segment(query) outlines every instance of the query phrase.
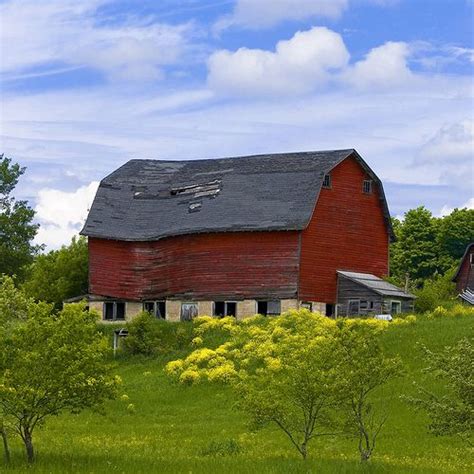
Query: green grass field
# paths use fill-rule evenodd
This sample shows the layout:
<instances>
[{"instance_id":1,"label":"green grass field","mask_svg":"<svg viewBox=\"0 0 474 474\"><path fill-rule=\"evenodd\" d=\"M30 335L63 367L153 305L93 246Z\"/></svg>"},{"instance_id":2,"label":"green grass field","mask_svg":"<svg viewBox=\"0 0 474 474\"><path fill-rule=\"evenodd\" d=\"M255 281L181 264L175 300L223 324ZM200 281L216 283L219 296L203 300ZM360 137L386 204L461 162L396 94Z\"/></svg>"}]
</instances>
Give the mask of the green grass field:
<instances>
[{"instance_id":1,"label":"green grass field","mask_svg":"<svg viewBox=\"0 0 474 474\"><path fill-rule=\"evenodd\" d=\"M390 418L380 438L373 458L367 466L360 466L355 439L329 438L313 441L310 447L310 457L305 463L282 433L271 427L252 434L248 429L245 416L235 410L233 395L228 388L204 383L193 387L176 385L165 376L162 370L167 360L175 358L176 354L158 359L126 358L116 361L116 371L123 379L120 398L106 405L105 414L86 412L79 415L64 415L50 420L36 432L35 439L38 458L36 465L28 469L20 443L12 440L13 465L4 472L60 473L74 472L93 473L224 473L361 473L470 473L474 472L473 455L457 438L436 438L426 432L426 416L415 411L399 398L400 394L414 393L413 380L433 386L437 383L422 372L423 360L417 342L421 342L435 350L452 343L474 330L473 318L468 317L428 320L419 318L416 324L390 327L384 335L384 344L388 353L401 355L406 365L406 376L393 382L380 393L378 402L389 410ZM230 439L240 446L239 451L213 449L212 442L229 443Z\"/></svg>"}]
</instances>

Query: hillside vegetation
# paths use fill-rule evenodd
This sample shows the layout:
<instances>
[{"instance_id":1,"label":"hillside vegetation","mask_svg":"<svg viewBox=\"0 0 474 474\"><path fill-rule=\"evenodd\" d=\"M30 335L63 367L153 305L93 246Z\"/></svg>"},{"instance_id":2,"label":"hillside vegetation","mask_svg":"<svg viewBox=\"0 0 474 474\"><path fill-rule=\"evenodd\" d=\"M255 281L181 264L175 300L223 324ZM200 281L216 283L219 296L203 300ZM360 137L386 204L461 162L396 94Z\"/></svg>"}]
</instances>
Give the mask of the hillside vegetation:
<instances>
[{"instance_id":1,"label":"hillside vegetation","mask_svg":"<svg viewBox=\"0 0 474 474\"><path fill-rule=\"evenodd\" d=\"M210 473L214 472L259 473L325 472L332 473L382 472L411 473L473 473L472 452L459 440L452 437L436 437L427 432L428 418L400 398L400 394L411 395L415 393L414 382L441 391L440 383L422 370L426 365L420 343L436 351L474 333L473 317L442 317L432 319L419 316L415 324L395 325L383 333L383 344L388 355L401 355L405 368L405 376L391 382L377 394L377 403L389 411L390 417L380 437L372 460L365 466L360 464L355 440L341 437L316 440L309 459L302 461L281 432L269 427L256 432L250 432L245 416L235 409L234 395L227 387L204 382L191 387L175 383L162 371L168 361L186 355L190 350L192 324L181 323L168 326L165 347L152 356L145 356L119 354L115 362L115 371L123 380L118 399L107 403L103 415L90 411L77 415L62 415L51 420L37 432L37 463L27 469L35 473L58 472L115 472L136 473L163 472ZM17 441L12 443L13 464L5 472L24 472L26 467L21 446ZM111 335L110 327L104 331Z\"/></svg>"}]
</instances>

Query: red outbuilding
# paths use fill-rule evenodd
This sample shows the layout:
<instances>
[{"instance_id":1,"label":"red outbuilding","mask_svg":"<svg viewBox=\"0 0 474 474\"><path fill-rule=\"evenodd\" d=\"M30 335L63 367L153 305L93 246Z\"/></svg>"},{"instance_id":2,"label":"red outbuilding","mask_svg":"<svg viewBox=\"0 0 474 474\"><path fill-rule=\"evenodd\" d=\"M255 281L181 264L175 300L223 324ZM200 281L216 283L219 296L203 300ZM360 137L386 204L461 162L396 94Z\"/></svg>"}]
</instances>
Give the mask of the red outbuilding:
<instances>
[{"instance_id":1,"label":"red outbuilding","mask_svg":"<svg viewBox=\"0 0 474 474\"><path fill-rule=\"evenodd\" d=\"M466 302L474 306L474 241L467 246L456 273L453 280L456 284L456 288L459 293L459 297Z\"/></svg>"},{"instance_id":2,"label":"red outbuilding","mask_svg":"<svg viewBox=\"0 0 474 474\"><path fill-rule=\"evenodd\" d=\"M292 308L306 307L330 315L339 315L401 311L410 308L412 297L380 279L389 273L389 242L394 238L388 208L381 181L356 151L350 150L276 154L206 160L178 161L132 160L102 180L82 233L89 239L90 303L101 311L105 320L128 319L143 309L169 320L189 319L197 315L232 315L240 318L258 313L267 315L276 314ZM341 278L345 278L342 293L337 288ZM349 278L347 272L356 272L359 278ZM371 287L361 285L364 281L371 281Z\"/></svg>"}]
</instances>

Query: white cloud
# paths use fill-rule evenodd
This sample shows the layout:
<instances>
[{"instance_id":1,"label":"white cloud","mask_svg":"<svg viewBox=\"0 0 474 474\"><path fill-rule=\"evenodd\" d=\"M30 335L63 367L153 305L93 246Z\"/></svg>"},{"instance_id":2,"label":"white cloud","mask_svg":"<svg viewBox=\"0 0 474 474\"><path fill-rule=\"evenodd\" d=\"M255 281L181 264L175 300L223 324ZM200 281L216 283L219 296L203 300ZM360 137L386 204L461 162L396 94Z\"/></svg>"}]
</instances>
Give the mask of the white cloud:
<instances>
[{"instance_id":1,"label":"white cloud","mask_svg":"<svg viewBox=\"0 0 474 474\"><path fill-rule=\"evenodd\" d=\"M414 76L407 64L407 59L410 53L410 49L408 44L403 42L388 42L378 47L372 49L363 60L359 61L352 67L347 70L345 74L345 80L354 86L362 88L383 87L389 87L406 83L412 80Z\"/></svg>"},{"instance_id":2,"label":"white cloud","mask_svg":"<svg viewBox=\"0 0 474 474\"><path fill-rule=\"evenodd\" d=\"M55 0L38 2L37 0L13 0L0 5L0 15L1 19L0 40L2 46L0 68L6 79L15 79L21 74L46 74L66 70L70 67L90 67L107 74L109 78L130 80L156 79L161 77L162 73L161 67L175 62L185 51L192 28L189 24L175 26L157 23L150 19L140 21L135 18L127 18L119 24L114 22L99 21L97 10L111 0ZM30 69L39 67L47 69L32 73Z\"/></svg>"},{"instance_id":3,"label":"white cloud","mask_svg":"<svg viewBox=\"0 0 474 474\"><path fill-rule=\"evenodd\" d=\"M211 55L208 62L209 73L208 82L211 88L224 93L234 93L246 95L262 95L281 94L290 95L308 92L323 84L328 80L330 72L345 67L349 58L349 54L340 35L324 27L316 27L306 31L298 32L289 40L277 42L275 52L258 49L241 48L235 52L224 50L219 51Z\"/></svg>"},{"instance_id":4,"label":"white cloud","mask_svg":"<svg viewBox=\"0 0 474 474\"><path fill-rule=\"evenodd\" d=\"M419 152L414 161L415 166L423 169L425 173L432 173L440 183L457 184L472 189L474 176L474 120L463 120L459 122L446 124L439 128L436 132L427 142L422 145Z\"/></svg>"},{"instance_id":5,"label":"white cloud","mask_svg":"<svg viewBox=\"0 0 474 474\"><path fill-rule=\"evenodd\" d=\"M439 217L443 217L450 214L454 211L455 208L445 205L440 210L438 214ZM471 198L466 202L462 205L457 207L458 209L462 209L466 208L470 210L474 210L474 198Z\"/></svg>"},{"instance_id":6,"label":"white cloud","mask_svg":"<svg viewBox=\"0 0 474 474\"><path fill-rule=\"evenodd\" d=\"M364 3L373 4L379 6L389 6L398 2L398 0L237 0L233 12L229 15L223 17L215 24L214 31L219 32L226 28L234 26L253 29L269 28L286 21L300 21L313 18L323 18L336 19L340 17L348 7L350 3Z\"/></svg>"},{"instance_id":7,"label":"white cloud","mask_svg":"<svg viewBox=\"0 0 474 474\"><path fill-rule=\"evenodd\" d=\"M291 39L278 42L274 52L258 49L241 48L234 52L223 50L213 53L208 60L208 84L213 90L224 94L265 96L276 95L298 95L314 91L330 81L344 87L352 87L369 90L380 89L388 89L401 86L405 88L420 78L411 71L408 64L408 59L412 52L409 44L402 42L387 42L369 51L365 58L352 65L348 64L350 55L341 36L337 33L324 27L314 27L310 30L297 32Z\"/></svg>"},{"instance_id":8,"label":"white cloud","mask_svg":"<svg viewBox=\"0 0 474 474\"><path fill-rule=\"evenodd\" d=\"M269 27L279 23L282 21L301 20L314 17L323 17L336 18L340 16L347 6L349 0L237 0L233 13L229 16L222 18L216 25L216 30L221 30L230 26L236 25L254 29Z\"/></svg>"},{"instance_id":9,"label":"white cloud","mask_svg":"<svg viewBox=\"0 0 474 474\"><path fill-rule=\"evenodd\" d=\"M57 248L69 242L73 236L78 234L86 218L99 184L100 183L94 181L71 192L48 188L40 190L37 197L37 204L35 208L36 214L36 218L40 224L40 229L35 239L35 243L46 244L48 249Z\"/></svg>"}]
</instances>

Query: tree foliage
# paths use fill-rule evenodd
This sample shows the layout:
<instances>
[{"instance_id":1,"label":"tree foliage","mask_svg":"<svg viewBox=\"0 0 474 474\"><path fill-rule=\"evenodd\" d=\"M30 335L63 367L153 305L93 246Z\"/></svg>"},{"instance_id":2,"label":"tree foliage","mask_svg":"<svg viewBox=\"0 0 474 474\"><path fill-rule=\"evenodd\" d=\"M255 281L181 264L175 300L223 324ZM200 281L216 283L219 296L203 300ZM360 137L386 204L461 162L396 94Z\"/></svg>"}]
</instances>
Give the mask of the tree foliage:
<instances>
[{"instance_id":1,"label":"tree foliage","mask_svg":"<svg viewBox=\"0 0 474 474\"><path fill-rule=\"evenodd\" d=\"M26 201L16 199L11 195L25 169L16 164L2 154L0 158L0 273L22 277L24 272L24 267L31 262L41 247L31 244L38 230L38 225L33 223L34 211Z\"/></svg>"},{"instance_id":2,"label":"tree foliage","mask_svg":"<svg viewBox=\"0 0 474 474\"><path fill-rule=\"evenodd\" d=\"M51 308L46 305L38 305L30 312L26 321L15 326L11 332L0 344L0 408L4 416L11 420L11 424L24 443L28 461L34 461L33 435L35 428L49 417L67 411L76 413L85 408L100 406L105 400L115 397L116 391L117 379L110 374L110 368L104 359L108 350L107 340L98 333L96 322L97 316L84 310L84 305L68 305L57 315L51 315Z\"/></svg>"},{"instance_id":3,"label":"tree foliage","mask_svg":"<svg viewBox=\"0 0 474 474\"><path fill-rule=\"evenodd\" d=\"M37 300L41 300L53 303L56 308L60 308L65 299L87 293L88 289L88 250L87 241L85 237L74 238L69 245L45 254L38 255L30 267L23 288L27 294Z\"/></svg>"},{"instance_id":4,"label":"tree foliage","mask_svg":"<svg viewBox=\"0 0 474 474\"><path fill-rule=\"evenodd\" d=\"M454 435L459 436L470 445L473 446L472 437L474 430L474 350L472 337L466 337L458 342L455 346L449 346L440 352L434 352L423 346L423 348L428 365L425 370L443 382L447 390L445 393L436 393L427 387L419 387L419 397L407 398L415 406L426 411L430 418L429 430L437 436Z\"/></svg>"},{"instance_id":5,"label":"tree foliage","mask_svg":"<svg viewBox=\"0 0 474 474\"><path fill-rule=\"evenodd\" d=\"M377 333L389 323L375 320L365 320L335 321L305 310L288 312L280 317L268 320L262 317L251 318L238 325L232 318L215 319L198 317L196 335L199 343L204 340L201 336L217 326L228 331L231 337L216 349L206 348L197 349L184 359L171 362L167 365L167 372L183 383L195 383L202 379L217 382L229 383L236 392L239 407L249 415L256 427L273 424L283 431L302 457L307 458L309 442L315 438L344 432L359 437L367 435L375 439L378 433L372 433L371 418L374 410L368 399L375 389L395 375L397 363L385 358L377 341ZM365 460L369 458L375 445L373 441L360 457ZM358 418L353 417L352 402L358 404ZM346 413L346 423L341 418L341 413ZM342 429L344 423L348 431ZM353 370L354 363L358 370Z\"/></svg>"},{"instance_id":6,"label":"tree foliage","mask_svg":"<svg viewBox=\"0 0 474 474\"><path fill-rule=\"evenodd\" d=\"M444 274L458 263L467 245L474 240L474 209L456 209L450 214L441 218L434 217L430 211L423 207L419 207L406 212L403 221L392 219L393 226L397 241L391 245L391 273L397 283L403 285L407 275L414 286L420 288L425 280L429 279L436 275Z\"/></svg>"}]
</instances>

